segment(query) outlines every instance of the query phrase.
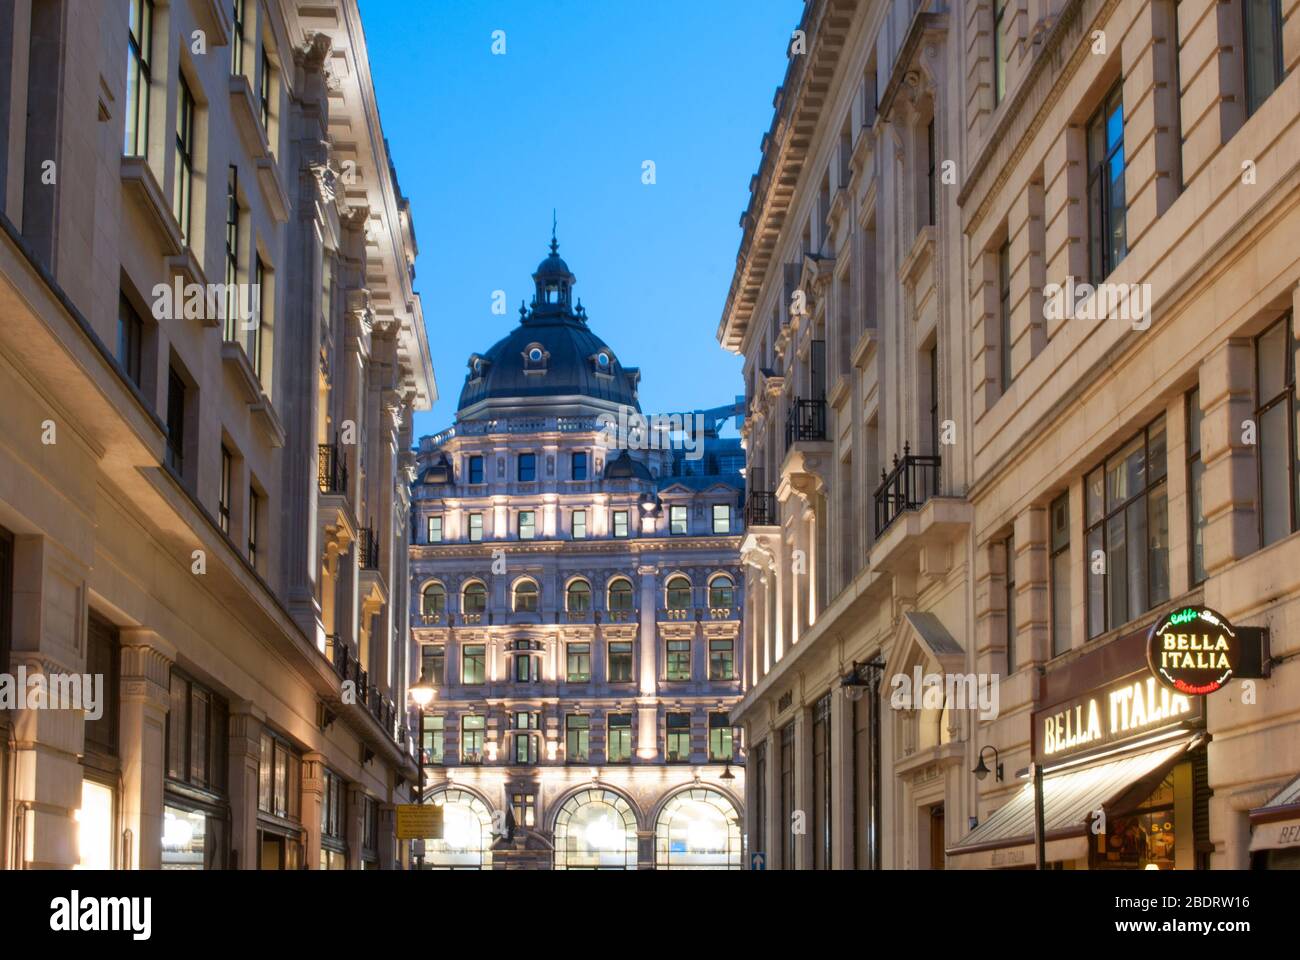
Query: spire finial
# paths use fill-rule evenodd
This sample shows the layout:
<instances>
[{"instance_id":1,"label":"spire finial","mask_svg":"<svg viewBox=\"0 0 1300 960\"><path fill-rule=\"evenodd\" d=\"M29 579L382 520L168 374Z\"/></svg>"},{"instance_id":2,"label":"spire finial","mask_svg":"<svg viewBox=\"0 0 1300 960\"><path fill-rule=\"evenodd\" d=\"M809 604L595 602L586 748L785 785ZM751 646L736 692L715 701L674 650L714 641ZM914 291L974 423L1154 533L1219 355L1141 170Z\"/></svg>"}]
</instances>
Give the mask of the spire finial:
<instances>
[{"instance_id":1,"label":"spire finial","mask_svg":"<svg viewBox=\"0 0 1300 960\"><path fill-rule=\"evenodd\" d=\"M553 214L552 237L550 246L551 254L554 255L558 253L558 242L556 236L557 221L556 210L557 209L553 208Z\"/></svg>"}]
</instances>

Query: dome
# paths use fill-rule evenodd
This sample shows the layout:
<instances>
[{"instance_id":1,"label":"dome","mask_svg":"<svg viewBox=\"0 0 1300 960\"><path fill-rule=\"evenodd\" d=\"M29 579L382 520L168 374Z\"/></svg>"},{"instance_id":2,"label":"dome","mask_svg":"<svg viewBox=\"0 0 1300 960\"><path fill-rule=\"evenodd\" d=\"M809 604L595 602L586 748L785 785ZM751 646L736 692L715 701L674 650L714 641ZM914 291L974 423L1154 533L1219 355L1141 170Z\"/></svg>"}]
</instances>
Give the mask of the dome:
<instances>
[{"instance_id":1,"label":"dome","mask_svg":"<svg viewBox=\"0 0 1300 960\"><path fill-rule=\"evenodd\" d=\"M624 406L639 412L637 368L624 367L612 349L588 327L586 313L580 302L574 307L571 302L574 276L558 253L558 243L552 238L551 251L532 276L537 290L530 306L520 308L520 324L481 355L475 352L469 359L467 376L458 401L458 419L472 419L525 409L540 412L548 398L564 399L566 408L577 404L609 410Z\"/></svg>"},{"instance_id":2,"label":"dome","mask_svg":"<svg viewBox=\"0 0 1300 960\"><path fill-rule=\"evenodd\" d=\"M608 480L621 479L631 479L653 481L653 478L649 470L643 463L633 460L627 450L622 450L618 456L607 463L604 472L604 479Z\"/></svg>"}]
</instances>

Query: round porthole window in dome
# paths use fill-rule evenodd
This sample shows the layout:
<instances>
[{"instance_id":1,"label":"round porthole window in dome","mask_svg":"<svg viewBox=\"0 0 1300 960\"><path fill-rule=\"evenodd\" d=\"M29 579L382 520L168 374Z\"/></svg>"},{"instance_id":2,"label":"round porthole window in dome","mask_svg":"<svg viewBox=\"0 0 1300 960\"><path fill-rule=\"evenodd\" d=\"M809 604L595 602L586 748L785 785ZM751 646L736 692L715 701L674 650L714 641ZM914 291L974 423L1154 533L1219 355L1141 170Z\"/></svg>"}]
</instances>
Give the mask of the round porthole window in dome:
<instances>
[{"instance_id":1,"label":"round porthole window in dome","mask_svg":"<svg viewBox=\"0 0 1300 960\"><path fill-rule=\"evenodd\" d=\"M597 355L597 362L600 367L604 368L609 366L610 361L609 354L602 352Z\"/></svg>"},{"instance_id":2,"label":"round porthole window in dome","mask_svg":"<svg viewBox=\"0 0 1300 960\"><path fill-rule=\"evenodd\" d=\"M543 353L540 348L534 347L529 352L529 358L532 363L540 363L543 358Z\"/></svg>"}]
</instances>

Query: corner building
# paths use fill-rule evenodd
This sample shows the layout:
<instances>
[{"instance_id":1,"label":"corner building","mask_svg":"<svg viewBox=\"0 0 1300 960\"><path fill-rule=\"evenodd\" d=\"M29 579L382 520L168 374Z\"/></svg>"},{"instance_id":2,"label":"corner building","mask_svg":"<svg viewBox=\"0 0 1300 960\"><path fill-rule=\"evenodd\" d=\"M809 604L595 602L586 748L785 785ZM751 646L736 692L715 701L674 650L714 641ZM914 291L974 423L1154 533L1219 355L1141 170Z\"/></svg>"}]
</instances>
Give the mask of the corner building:
<instances>
[{"instance_id":1,"label":"corner building","mask_svg":"<svg viewBox=\"0 0 1300 960\"><path fill-rule=\"evenodd\" d=\"M1026 867L1036 864L1030 762L1045 767L1047 865L1067 869L1184 869L1295 865L1297 666L1299 511L1296 375L1296 150L1300 145L1300 6L1292 0L1252 3L1043 0L968 3L815 1L805 6L806 52L791 56L746 213L736 273L717 335L722 347L745 354L747 455L745 695L734 715L748 742L747 836L771 867L860 868ZM1240 628L1269 630L1269 664L1213 693L1175 699L1146 665L1146 634L1167 614L1204 607ZM934 701L893 698L916 674L998 684L997 711L970 709L951 688ZM1097 704L1103 723L1096 737L1075 723ZM1106 812L1107 832L1091 832L1095 810ZM809 829L788 829L798 811Z\"/></svg>"},{"instance_id":2,"label":"corner building","mask_svg":"<svg viewBox=\"0 0 1300 960\"><path fill-rule=\"evenodd\" d=\"M742 588L738 568L741 451L738 441L717 438L714 417L695 438L700 456L616 434L618 423L640 415L637 371L590 329L582 303L573 301L573 276L552 239L551 252L534 273L536 295L515 329L484 353L471 355L454 425L420 441L411 554L411 617L424 677L437 693L421 722L427 801L444 807L444 838L427 842L426 863L433 868L560 869L738 869L743 861L742 823L744 771L728 716L740 697Z\"/></svg>"},{"instance_id":3,"label":"corner building","mask_svg":"<svg viewBox=\"0 0 1300 960\"><path fill-rule=\"evenodd\" d=\"M382 136L356 0L123 0L111 3L41 0L0 5L0 304L0 675L103 677L102 716L91 720L79 710L0 709L0 864L6 868L392 868L399 864L392 805L409 798L418 773L405 705L409 651L406 588L412 415L437 395L414 278L415 231Z\"/></svg>"}]
</instances>

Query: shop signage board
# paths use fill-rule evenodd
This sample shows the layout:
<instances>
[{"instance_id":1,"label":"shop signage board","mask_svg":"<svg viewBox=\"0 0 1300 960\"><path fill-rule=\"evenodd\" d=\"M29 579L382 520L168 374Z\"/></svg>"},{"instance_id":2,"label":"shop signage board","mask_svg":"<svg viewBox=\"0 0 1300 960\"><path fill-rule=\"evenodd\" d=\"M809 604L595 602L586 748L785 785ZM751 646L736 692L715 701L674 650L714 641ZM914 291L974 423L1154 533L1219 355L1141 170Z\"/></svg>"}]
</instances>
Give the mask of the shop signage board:
<instances>
[{"instance_id":1,"label":"shop signage board","mask_svg":"<svg viewBox=\"0 0 1300 960\"><path fill-rule=\"evenodd\" d=\"M1222 688L1234 678L1262 677L1266 659L1264 651L1265 633L1261 628L1236 627L1222 615L1207 607L1185 606L1171 611L1153 625L1147 641L1147 659L1151 672L1167 687L1187 696L1206 696Z\"/></svg>"},{"instance_id":2,"label":"shop signage board","mask_svg":"<svg viewBox=\"0 0 1300 960\"><path fill-rule=\"evenodd\" d=\"M436 804L402 804L396 806L396 832L398 840L419 839L441 839L443 835L443 819L444 807Z\"/></svg>"}]
</instances>

